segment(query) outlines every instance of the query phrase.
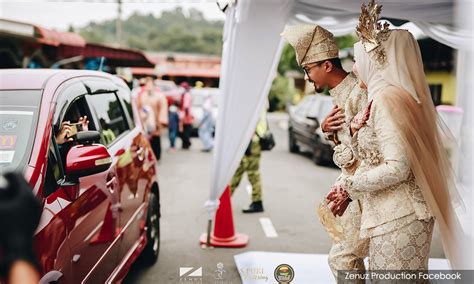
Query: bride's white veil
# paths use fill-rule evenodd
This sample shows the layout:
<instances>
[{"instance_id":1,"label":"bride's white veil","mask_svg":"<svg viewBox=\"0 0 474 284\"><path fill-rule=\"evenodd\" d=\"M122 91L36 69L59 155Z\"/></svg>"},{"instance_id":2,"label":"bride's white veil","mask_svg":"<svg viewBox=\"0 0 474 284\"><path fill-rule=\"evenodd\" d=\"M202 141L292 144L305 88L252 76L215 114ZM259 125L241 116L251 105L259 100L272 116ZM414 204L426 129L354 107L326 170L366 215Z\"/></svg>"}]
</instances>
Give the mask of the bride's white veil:
<instances>
[{"instance_id":1,"label":"bride's white veil","mask_svg":"<svg viewBox=\"0 0 474 284\"><path fill-rule=\"evenodd\" d=\"M382 43L385 56L385 65L378 62L375 53L367 53L361 44L357 43L354 47L356 66L359 76L368 87L369 99L378 94L381 90L389 85L397 87L401 91L389 95L381 101L390 109L394 109L391 113L393 119L400 131L409 161L417 182L430 209L436 218L443 241L443 247L452 267L458 269L468 269L467 265L471 262L467 260L471 251L465 248L469 244L458 217L460 211L466 210L459 190L455 183L454 175L444 143L451 140L452 135L437 114L426 82L420 50L418 44L411 34L405 30L391 30L389 38Z\"/></svg>"}]
</instances>

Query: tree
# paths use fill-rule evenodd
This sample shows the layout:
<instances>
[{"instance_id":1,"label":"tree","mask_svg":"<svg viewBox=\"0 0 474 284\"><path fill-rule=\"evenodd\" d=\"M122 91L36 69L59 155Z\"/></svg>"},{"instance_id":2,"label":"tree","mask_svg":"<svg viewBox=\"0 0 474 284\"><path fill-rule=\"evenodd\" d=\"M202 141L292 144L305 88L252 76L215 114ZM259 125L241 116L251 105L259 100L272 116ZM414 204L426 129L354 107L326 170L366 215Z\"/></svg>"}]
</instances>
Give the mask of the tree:
<instances>
[{"instance_id":1,"label":"tree","mask_svg":"<svg viewBox=\"0 0 474 284\"><path fill-rule=\"evenodd\" d=\"M123 21L122 25L123 29L123 41L126 47L152 51L156 51L187 52L220 55L222 48L222 37L223 21L209 21L205 19L201 11L195 9L191 9L186 13L180 6L173 10L165 11L157 18L152 13L144 15L136 12ZM115 42L115 21L111 20L98 23L92 22L84 28L80 29L79 33L89 42L110 44Z\"/></svg>"}]
</instances>

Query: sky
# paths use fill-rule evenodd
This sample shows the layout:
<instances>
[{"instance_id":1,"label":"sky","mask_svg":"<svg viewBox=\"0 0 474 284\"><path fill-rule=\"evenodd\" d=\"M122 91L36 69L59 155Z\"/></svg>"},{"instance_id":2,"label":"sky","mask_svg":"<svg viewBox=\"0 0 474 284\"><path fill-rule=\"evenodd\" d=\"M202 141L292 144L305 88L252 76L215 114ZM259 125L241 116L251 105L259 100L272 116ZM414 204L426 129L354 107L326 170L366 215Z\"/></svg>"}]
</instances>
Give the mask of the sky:
<instances>
[{"instance_id":1,"label":"sky","mask_svg":"<svg viewBox=\"0 0 474 284\"><path fill-rule=\"evenodd\" d=\"M31 0L27 1L23 0L0 0L0 18L2 18L35 24L40 26L61 31L66 31L71 24L76 28L86 26L90 21L100 22L106 20L115 19L117 15L117 7L116 0ZM205 18L213 20L224 20L224 14L217 6L215 0L122 0L122 19L126 18L135 12L145 14L152 13L158 16L165 10L170 10L179 6L183 7L185 11L190 8L195 8L203 12ZM423 36L422 31L412 24L408 23L402 27L407 29L416 36L414 37Z\"/></svg>"},{"instance_id":2,"label":"sky","mask_svg":"<svg viewBox=\"0 0 474 284\"><path fill-rule=\"evenodd\" d=\"M39 25L46 28L55 29L61 31L66 31L70 25L76 27L82 27L92 21L99 22L111 19L115 19L117 15L117 5L115 0L65 0L67 1L53 0L48 1L42 0L32 0L28 1L14 0L0 0L0 18L14 20ZM224 20L224 13L219 10L214 0L123 0L122 11L122 19L126 18L135 12L145 14L152 13L158 16L165 10L170 10L180 6L186 10L190 8L196 8L203 12L205 18L213 20L217 19Z\"/></svg>"}]
</instances>

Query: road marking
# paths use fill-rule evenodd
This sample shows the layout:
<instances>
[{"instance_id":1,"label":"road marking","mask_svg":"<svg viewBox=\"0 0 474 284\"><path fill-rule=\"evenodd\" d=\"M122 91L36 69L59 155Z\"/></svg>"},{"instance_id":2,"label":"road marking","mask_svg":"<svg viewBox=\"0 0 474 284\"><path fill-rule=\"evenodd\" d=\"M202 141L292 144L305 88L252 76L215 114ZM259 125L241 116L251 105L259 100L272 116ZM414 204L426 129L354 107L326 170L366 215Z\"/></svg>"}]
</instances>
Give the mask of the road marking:
<instances>
[{"instance_id":1,"label":"road marking","mask_svg":"<svg viewBox=\"0 0 474 284\"><path fill-rule=\"evenodd\" d=\"M260 217L259 220L263 230L267 238L277 238L278 236L278 235L270 219L266 217Z\"/></svg>"},{"instance_id":2,"label":"road marking","mask_svg":"<svg viewBox=\"0 0 474 284\"><path fill-rule=\"evenodd\" d=\"M247 185L246 188L246 190L249 196L253 195L252 194L252 186L251 185Z\"/></svg>"}]
</instances>

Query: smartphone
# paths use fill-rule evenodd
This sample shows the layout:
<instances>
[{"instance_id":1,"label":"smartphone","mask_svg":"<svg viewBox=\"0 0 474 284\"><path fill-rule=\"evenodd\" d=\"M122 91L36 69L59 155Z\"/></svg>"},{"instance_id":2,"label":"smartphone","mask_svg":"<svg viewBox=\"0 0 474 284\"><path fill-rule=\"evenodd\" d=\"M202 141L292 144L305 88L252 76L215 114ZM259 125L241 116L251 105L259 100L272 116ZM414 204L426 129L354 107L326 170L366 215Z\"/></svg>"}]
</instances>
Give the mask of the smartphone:
<instances>
[{"instance_id":1,"label":"smartphone","mask_svg":"<svg viewBox=\"0 0 474 284\"><path fill-rule=\"evenodd\" d=\"M68 136L68 137L72 137L76 135L78 132L83 131L83 127L82 123L72 123L74 124L69 124L69 125L71 128L71 130Z\"/></svg>"}]
</instances>

